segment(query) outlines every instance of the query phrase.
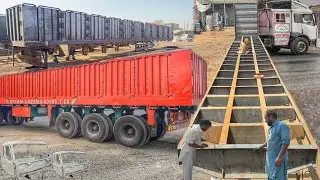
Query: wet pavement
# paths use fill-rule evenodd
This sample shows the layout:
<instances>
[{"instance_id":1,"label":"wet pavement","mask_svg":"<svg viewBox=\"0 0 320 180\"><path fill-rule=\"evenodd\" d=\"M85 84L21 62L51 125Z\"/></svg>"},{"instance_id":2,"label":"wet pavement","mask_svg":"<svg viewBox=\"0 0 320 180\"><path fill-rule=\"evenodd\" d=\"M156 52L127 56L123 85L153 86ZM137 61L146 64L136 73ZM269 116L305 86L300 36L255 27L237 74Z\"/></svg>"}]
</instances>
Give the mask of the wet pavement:
<instances>
[{"instance_id":1,"label":"wet pavement","mask_svg":"<svg viewBox=\"0 0 320 180\"><path fill-rule=\"evenodd\" d=\"M281 51L276 55L270 55L276 67L279 72L281 78L295 100L298 106L301 110L304 116L315 139L319 142L320 138L320 73L320 52L312 52L306 55L299 56L290 54L290 51ZM320 143L317 144L320 145Z\"/></svg>"}]
</instances>

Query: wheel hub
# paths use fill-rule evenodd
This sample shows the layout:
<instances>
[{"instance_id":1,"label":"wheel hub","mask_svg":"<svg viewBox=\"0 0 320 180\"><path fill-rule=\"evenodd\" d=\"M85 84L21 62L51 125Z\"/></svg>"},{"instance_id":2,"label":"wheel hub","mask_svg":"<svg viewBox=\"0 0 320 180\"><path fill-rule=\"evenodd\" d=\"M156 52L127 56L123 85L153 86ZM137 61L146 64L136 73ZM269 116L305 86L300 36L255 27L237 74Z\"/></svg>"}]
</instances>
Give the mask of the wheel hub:
<instances>
[{"instance_id":1,"label":"wheel hub","mask_svg":"<svg viewBox=\"0 0 320 180\"><path fill-rule=\"evenodd\" d=\"M136 133L135 129L131 126L126 126L125 128L124 126L125 135L130 138L133 138L134 137Z\"/></svg>"},{"instance_id":2,"label":"wheel hub","mask_svg":"<svg viewBox=\"0 0 320 180\"><path fill-rule=\"evenodd\" d=\"M299 52L301 52L305 51L306 47L306 44L304 42L300 41L301 42L298 42L297 46L298 44L298 48Z\"/></svg>"},{"instance_id":3,"label":"wheel hub","mask_svg":"<svg viewBox=\"0 0 320 180\"><path fill-rule=\"evenodd\" d=\"M89 128L90 133L96 134L99 133L100 129L98 124L95 122L90 122L89 125L88 130Z\"/></svg>"},{"instance_id":4,"label":"wheel hub","mask_svg":"<svg viewBox=\"0 0 320 180\"><path fill-rule=\"evenodd\" d=\"M69 122L65 120L63 124L63 126L65 129L69 129L70 127L70 123Z\"/></svg>"}]
</instances>

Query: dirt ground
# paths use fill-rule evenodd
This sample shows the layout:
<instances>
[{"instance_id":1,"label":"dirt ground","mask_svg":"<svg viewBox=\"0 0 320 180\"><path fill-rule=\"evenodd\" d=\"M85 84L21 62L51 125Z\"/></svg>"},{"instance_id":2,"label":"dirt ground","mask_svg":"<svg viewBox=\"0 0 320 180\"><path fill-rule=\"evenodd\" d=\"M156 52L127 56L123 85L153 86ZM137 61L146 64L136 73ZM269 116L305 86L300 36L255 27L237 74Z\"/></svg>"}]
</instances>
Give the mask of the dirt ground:
<instances>
[{"instance_id":1,"label":"dirt ground","mask_svg":"<svg viewBox=\"0 0 320 180\"><path fill-rule=\"evenodd\" d=\"M234 39L234 29L232 28L226 28L225 30L219 31L204 32L204 33L195 36L194 45L195 43L194 51L196 52L207 61L208 67L208 86L211 81L212 81L214 76L218 70L220 63L223 61L229 47L233 41Z\"/></svg>"}]
</instances>

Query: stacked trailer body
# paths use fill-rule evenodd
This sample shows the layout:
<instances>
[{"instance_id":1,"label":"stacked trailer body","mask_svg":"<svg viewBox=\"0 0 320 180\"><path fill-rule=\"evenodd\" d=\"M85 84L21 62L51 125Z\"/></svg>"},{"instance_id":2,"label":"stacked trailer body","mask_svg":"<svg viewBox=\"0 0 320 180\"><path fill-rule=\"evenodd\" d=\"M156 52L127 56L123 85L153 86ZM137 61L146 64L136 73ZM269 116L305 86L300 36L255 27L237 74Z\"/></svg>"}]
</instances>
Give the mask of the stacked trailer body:
<instances>
[{"instance_id":1,"label":"stacked trailer body","mask_svg":"<svg viewBox=\"0 0 320 180\"><path fill-rule=\"evenodd\" d=\"M31 4L22 4L7 9L7 21L6 21L9 38L13 46L17 50L21 50L21 52L25 57L25 61L36 66L47 66L47 52L51 53L59 51L59 55L69 57L69 55L73 55L76 48L82 48L82 54L86 55L89 49L93 50L94 46L102 46L102 51L105 52L106 45L116 45L117 49L121 45L136 44L142 42L151 42L145 38L144 24L140 22L134 22L130 20L123 20L115 18L106 18L105 16L97 15L90 15L86 13L68 10L64 11L57 8L42 6L38 6ZM152 28L152 36L151 40L156 41L164 39L163 37L159 38L159 30L157 25ZM42 62L42 52L44 52L44 65ZM160 35L162 37L162 31Z\"/></svg>"},{"instance_id":2,"label":"stacked trailer body","mask_svg":"<svg viewBox=\"0 0 320 180\"><path fill-rule=\"evenodd\" d=\"M152 24L150 23L145 23L145 39L149 41L152 41L152 36L153 38L152 33Z\"/></svg>"},{"instance_id":3,"label":"stacked trailer body","mask_svg":"<svg viewBox=\"0 0 320 180\"><path fill-rule=\"evenodd\" d=\"M252 151L267 141L268 131L268 127L264 120L264 113L268 110L275 110L278 115L278 119L289 126L291 139L288 151L289 155L288 170L289 177L294 176L307 178L314 175L315 169L313 168L317 165L318 151L318 147L308 127L306 122L293 99L283 83L274 65L261 40L258 36L249 37L249 53L245 55L237 53L240 43L243 39L239 37L235 39L209 88L205 97L200 104L184 136L178 146L178 151L180 151L187 133L190 129L202 119L206 119L212 121L212 127L203 135L210 147L203 149L198 149L195 164L199 169L211 174L217 178L228 179L256 179L267 178L265 171L265 151L259 152ZM301 173L307 170L310 174ZM254 76L260 74L258 79Z\"/></svg>"},{"instance_id":4,"label":"stacked trailer body","mask_svg":"<svg viewBox=\"0 0 320 180\"><path fill-rule=\"evenodd\" d=\"M126 146L135 147L139 146L151 139L156 139L162 137L169 126L174 126L178 122L165 121L165 114L175 112L193 112L195 106L198 105L205 93L206 87L206 62L190 50L176 50L161 53L110 60L103 62L70 67L66 67L4 76L0 76L0 123L6 122L12 125L19 125L28 118L40 116L49 116L51 125L55 124L60 135L67 138L71 138L82 133L84 137L92 141L99 142L106 140L114 134L117 141ZM145 113L138 116L134 112L139 110ZM107 116L103 113L108 110L113 112ZM127 128L121 129L125 123Z\"/></svg>"},{"instance_id":5,"label":"stacked trailer body","mask_svg":"<svg viewBox=\"0 0 320 180\"><path fill-rule=\"evenodd\" d=\"M0 47L5 48L7 48L10 43L9 44L9 40L7 34L6 18L6 16L5 15L1 15L0 13Z\"/></svg>"}]
</instances>

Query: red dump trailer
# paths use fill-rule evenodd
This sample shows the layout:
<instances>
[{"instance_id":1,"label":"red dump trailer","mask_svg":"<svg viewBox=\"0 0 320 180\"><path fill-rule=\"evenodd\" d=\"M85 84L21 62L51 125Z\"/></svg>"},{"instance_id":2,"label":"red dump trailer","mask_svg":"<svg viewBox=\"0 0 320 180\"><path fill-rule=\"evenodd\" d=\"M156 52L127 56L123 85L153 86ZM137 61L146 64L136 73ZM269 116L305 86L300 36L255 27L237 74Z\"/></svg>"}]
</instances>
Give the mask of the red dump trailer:
<instances>
[{"instance_id":1,"label":"red dump trailer","mask_svg":"<svg viewBox=\"0 0 320 180\"><path fill-rule=\"evenodd\" d=\"M9 125L18 125L34 117L49 116L51 126L55 125L60 135L66 138L71 138L82 134L87 139L94 142L108 141L113 135L119 143L131 147L137 147L147 143L150 139L154 140L162 137L168 128L172 127L181 121L177 121L173 118L172 113L192 113L206 92L207 71L206 62L200 57L190 50L179 49L171 51L117 59L69 67L56 68L10 75L0 76L0 123L5 123Z\"/></svg>"}]
</instances>

